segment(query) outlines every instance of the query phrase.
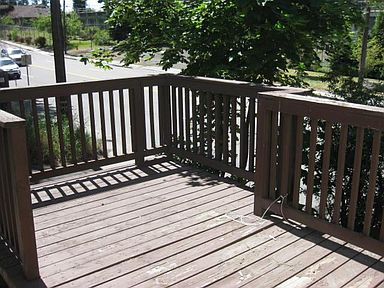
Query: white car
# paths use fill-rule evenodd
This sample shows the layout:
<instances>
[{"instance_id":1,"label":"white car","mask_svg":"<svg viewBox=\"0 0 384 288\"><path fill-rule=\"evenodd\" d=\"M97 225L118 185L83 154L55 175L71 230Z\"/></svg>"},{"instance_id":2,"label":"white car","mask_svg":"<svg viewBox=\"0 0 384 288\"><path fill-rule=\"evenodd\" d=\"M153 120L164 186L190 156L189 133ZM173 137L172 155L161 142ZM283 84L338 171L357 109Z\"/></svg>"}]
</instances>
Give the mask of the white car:
<instances>
[{"instance_id":1,"label":"white car","mask_svg":"<svg viewBox=\"0 0 384 288\"><path fill-rule=\"evenodd\" d=\"M20 66L22 66L21 60L21 56L27 54L22 49L18 48L13 48L7 47L9 48L3 48L1 51L1 56L4 57L8 57L10 58Z\"/></svg>"},{"instance_id":2,"label":"white car","mask_svg":"<svg viewBox=\"0 0 384 288\"><path fill-rule=\"evenodd\" d=\"M9 79L20 79L21 77L21 72L19 67L13 60L8 57L2 57L4 58L0 58L0 69L8 73L9 77Z\"/></svg>"}]
</instances>

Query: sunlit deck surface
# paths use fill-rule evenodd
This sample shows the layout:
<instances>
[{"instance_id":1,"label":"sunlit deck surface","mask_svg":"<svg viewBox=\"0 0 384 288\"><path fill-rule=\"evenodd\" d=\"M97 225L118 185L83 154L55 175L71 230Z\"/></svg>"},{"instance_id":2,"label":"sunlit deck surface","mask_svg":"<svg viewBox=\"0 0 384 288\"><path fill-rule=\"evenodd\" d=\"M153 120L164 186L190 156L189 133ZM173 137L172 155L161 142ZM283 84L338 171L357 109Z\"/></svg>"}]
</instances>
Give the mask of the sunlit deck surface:
<instances>
[{"instance_id":1,"label":"sunlit deck surface","mask_svg":"<svg viewBox=\"0 0 384 288\"><path fill-rule=\"evenodd\" d=\"M237 215L252 215L254 198L252 192L203 171L168 160L156 160L144 168L137 169L134 165L60 177L33 185L34 215L41 277L47 287L200 287L210 285L214 287L275 287L309 287L384 287L384 261L378 256L328 236L298 225L289 224L281 219L269 217L266 221L256 221L255 217L232 220Z\"/></svg>"}]
</instances>

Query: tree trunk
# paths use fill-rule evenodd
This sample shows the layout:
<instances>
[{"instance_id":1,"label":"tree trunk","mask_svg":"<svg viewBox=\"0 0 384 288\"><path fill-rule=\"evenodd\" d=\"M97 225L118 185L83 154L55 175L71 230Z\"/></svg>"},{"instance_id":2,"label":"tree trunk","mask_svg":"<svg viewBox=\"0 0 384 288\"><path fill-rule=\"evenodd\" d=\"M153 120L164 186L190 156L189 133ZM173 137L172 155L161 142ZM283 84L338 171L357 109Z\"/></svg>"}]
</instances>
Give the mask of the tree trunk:
<instances>
[{"instance_id":1,"label":"tree trunk","mask_svg":"<svg viewBox=\"0 0 384 288\"><path fill-rule=\"evenodd\" d=\"M369 33L369 28L370 12L370 8L367 2L367 6L365 16L365 23L362 40L361 54L359 66L358 81L359 85L362 85L364 80L365 74L367 50L368 39Z\"/></svg>"}]
</instances>

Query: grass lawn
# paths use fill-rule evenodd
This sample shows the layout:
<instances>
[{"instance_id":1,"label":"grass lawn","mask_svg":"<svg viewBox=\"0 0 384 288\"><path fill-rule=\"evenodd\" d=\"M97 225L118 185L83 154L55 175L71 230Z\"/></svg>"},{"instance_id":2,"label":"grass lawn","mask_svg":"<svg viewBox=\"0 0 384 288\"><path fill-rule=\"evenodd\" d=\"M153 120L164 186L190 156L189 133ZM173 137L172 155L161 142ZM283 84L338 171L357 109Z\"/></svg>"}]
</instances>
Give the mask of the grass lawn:
<instances>
[{"instance_id":1,"label":"grass lawn","mask_svg":"<svg viewBox=\"0 0 384 288\"><path fill-rule=\"evenodd\" d=\"M304 81L309 85L309 88L311 88L315 90L328 90L328 83L324 80L325 74L324 72L323 72L306 71L307 75L304 77ZM382 83L382 80L367 78L364 80L370 83ZM294 73L293 69L292 71L291 69L290 73ZM353 79L357 81L357 76Z\"/></svg>"}]
</instances>

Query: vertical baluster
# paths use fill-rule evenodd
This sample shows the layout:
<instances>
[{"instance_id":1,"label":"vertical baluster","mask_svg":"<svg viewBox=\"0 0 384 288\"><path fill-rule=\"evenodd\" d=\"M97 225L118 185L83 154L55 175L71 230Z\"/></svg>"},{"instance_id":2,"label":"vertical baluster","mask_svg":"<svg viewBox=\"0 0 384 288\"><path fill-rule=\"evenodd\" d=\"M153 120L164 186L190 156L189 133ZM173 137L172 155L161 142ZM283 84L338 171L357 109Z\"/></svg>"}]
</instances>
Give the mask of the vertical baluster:
<instances>
[{"instance_id":1,"label":"vertical baluster","mask_svg":"<svg viewBox=\"0 0 384 288\"><path fill-rule=\"evenodd\" d=\"M223 150L223 146L222 139L223 141L222 132L223 134L222 107L223 98L221 95L215 94L215 146L215 159L217 160L221 160L222 158Z\"/></svg>"},{"instance_id":2,"label":"vertical baluster","mask_svg":"<svg viewBox=\"0 0 384 288\"><path fill-rule=\"evenodd\" d=\"M170 86L166 85L160 85L162 86L158 86L158 102L159 112L160 126L159 124L160 130L160 144L161 146L166 145L168 149L171 144L171 117L172 117L171 113L170 90Z\"/></svg>"},{"instance_id":3,"label":"vertical baluster","mask_svg":"<svg viewBox=\"0 0 384 288\"><path fill-rule=\"evenodd\" d=\"M197 110L197 97L196 92L194 89L192 92L192 122L193 128L192 132L193 136L192 135L193 141L193 152L196 153L198 152L198 129Z\"/></svg>"},{"instance_id":4,"label":"vertical baluster","mask_svg":"<svg viewBox=\"0 0 384 288\"><path fill-rule=\"evenodd\" d=\"M346 150L348 131L348 125L342 123L340 138L338 153L337 169L336 180L336 187L334 207L333 215L332 220L333 223L338 223L340 218L340 211L342 195L344 173L345 167Z\"/></svg>"},{"instance_id":5,"label":"vertical baluster","mask_svg":"<svg viewBox=\"0 0 384 288\"><path fill-rule=\"evenodd\" d=\"M78 102L79 115L80 125L79 130L80 128L80 139L81 147L82 161L87 162L86 140L85 133L85 124L84 117L83 100L83 96L80 92L80 94L77 94Z\"/></svg>"},{"instance_id":6,"label":"vertical baluster","mask_svg":"<svg viewBox=\"0 0 384 288\"><path fill-rule=\"evenodd\" d=\"M137 151L136 142L136 132L135 134L136 126L136 120L135 101L135 96L134 91L133 89L129 89L129 104L131 131L132 150L133 152Z\"/></svg>"},{"instance_id":7,"label":"vertical baluster","mask_svg":"<svg viewBox=\"0 0 384 288\"><path fill-rule=\"evenodd\" d=\"M185 146L186 144L186 150L189 151L191 150L191 130L190 107L190 90L187 88L185 88L185 116L186 134L186 141Z\"/></svg>"},{"instance_id":8,"label":"vertical baluster","mask_svg":"<svg viewBox=\"0 0 384 288\"><path fill-rule=\"evenodd\" d=\"M255 103L255 99L251 97L250 100L249 111L250 117L249 122L250 120L250 127L249 129L250 133L249 138L250 136L249 153L249 169L247 169L251 172L254 172L255 149Z\"/></svg>"},{"instance_id":9,"label":"vertical baluster","mask_svg":"<svg viewBox=\"0 0 384 288\"><path fill-rule=\"evenodd\" d=\"M207 131L206 135L207 139L207 156L208 158L212 158L212 147L213 145L212 132L213 127L212 122L213 121L212 116L212 111L213 105L212 94L208 92L207 97Z\"/></svg>"},{"instance_id":10,"label":"vertical baluster","mask_svg":"<svg viewBox=\"0 0 384 288\"><path fill-rule=\"evenodd\" d=\"M179 148L183 149L184 147L184 121L183 116L184 118L183 101L183 89L182 87L178 87L178 113L179 139Z\"/></svg>"},{"instance_id":11,"label":"vertical baluster","mask_svg":"<svg viewBox=\"0 0 384 288\"><path fill-rule=\"evenodd\" d=\"M37 112L36 99L32 99L31 101L32 107L32 113L34 129L35 139L36 143L35 144L37 154L37 158L38 164L37 162L38 167L41 172L44 172L43 159L43 157L41 147L41 142L39 126L39 117Z\"/></svg>"},{"instance_id":12,"label":"vertical baluster","mask_svg":"<svg viewBox=\"0 0 384 288\"><path fill-rule=\"evenodd\" d=\"M93 158L94 160L98 160L97 153L97 147L96 134L95 115L94 102L93 97L93 93L88 93L88 97L90 118L91 131L92 145L92 150Z\"/></svg>"},{"instance_id":13,"label":"vertical baluster","mask_svg":"<svg viewBox=\"0 0 384 288\"><path fill-rule=\"evenodd\" d=\"M322 165L321 188L320 202L319 211L319 216L321 219L325 219L325 211L327 202L328 192L329 174L330 158L332 142L332 125L334 125L330 122L326 122L325 133L325 137L323 155Z\"/></svg>"},{"instance_id":14,"label":"vertical baluster","mask_svg":"<svg viewBox=\"0 0 384 288\"><path fill-rule=\"evenodd\" d=\"M55 169L55 158L53 150L53 145L52 132L50 115L50 111L49 106L48 99L46 96L44 99L44 106L45 116L46 128L48 144L49 156L49 162L52 169Z\"/></svg>"},{"instance_id":15,"label":"vertical baluster","mask_svg":"<svg viewBox=\"0 0 384 288\"><path fill-rule=\"evenodd\" d=\"M241 169L245 169L247 160L248 146L248 128L246 125L246 99L245 97L241 97L240 104L240 167Z\"/></svg>"},{"instance_id":16,"label":"vertical baluster","mask_svg":"<svg viewBox=\"0 0 384 288\"><path fill-rule=\"evenodd\" d=\"M173 137L172 142L175 147L177 147L178 138L177 137L177 114L176 91L176 87L173 86L172 89L172 133Z\"/></svg>"},{"instance_id":17,"label":"vertical baluster","mask_svg":"<svg viewBox=\"0 0 384 288\"><path fill-rule=\"evenodd\" d=\"M237 109L237 105L236 98L235 96L231 96L231 121L230 125L231 135L231 152L230 150L231 156L231 164L232 166L236 166L236 133Z\"/></svg>"},{"instance_id":18,"label":"vertical baluster","mask_svg":"<svg viewBox=\"0 0 384 288\"><path fill-rule=\"evenodd\" d=\"M200 146L200 151L199 153L203 155L205 154L205 144L204 140L205 130L204 124L205 112L204 101L205 103L205 93L201 91L199 93L199 109L200 111L199 120L200 136L199 134Z\"/></svg>"},{"instance_id":19,"label":"vertical baluster","mask_svg":"<svg viewBox=\"0 0 384 288\"><path fill-rule=\"evenodd\" d=\"M150 117L149 122L150 126L151 144L152 148L154 148L156 147L155 142L155 134L154 121L155 123L154 116L154 99L153 90L153 86L149 86L149 115Z\"/></svg>"},{"instance_id":20,"label":"vertical baluster","mask_svg":"<svg viewBox=\"0 0 384 288\"><path fill-rule=\"evenodd\" d=\"M72 109L72 105L71 94L70 96L69 94L67 102L68 100L67 113L68 121L70 136L70 140L72 159L72 163L76 165L77 164L76 145L74 131L74 125Z\"/></svg>"},{"instance_id":21,"label":"vertical baluster","mask_svg":"<svg viewBox=\"0 0 384 288\"><path fill-rule=\"evenodd\" d=\"M364 223L364 227L363 231L365 235L369 236L370 235L372 216L374 201L377 182L378 168L380 152L380 146L381 142L382 132L375 130L374 133L372 148L371 159L369 174L369 183L367 195L365 214ZM384 223L382 222L382 228Z\"/></svg>"},{"instance_id":22,"label":"vertical baluster","mask_svg":"<svg viewBox=\"0 0 384 288\"><path fill-rule=\"evenodd\" d=\"M24 119L26 119L26 114L24 100L19 100L20 117ZM28 158L28 166L30 176L32 174L31 161L30 157L30 153L29 152L27 156ZM27 128L26 130L26 136L27 134Z\"/></svg>"},{"instance_id":23,"label":"vertical baluster","mask_svg":"<svg viewBox=\"0 0 384 288\"><path fill-rule=\"evenodd\" d=\"M302 155L303 139L303 117L299 116L298 116L296 121L295 142L295 154L294 175L293 186L292 199L293 207L298 208L299 204L299 194L300 190L301 174Z\"/></svg>"},{"instance_id":24,"label":"vertical baluster","mask_svg":"<svg viewBox=\"0 0 384 288\"><path fill-rule=\"evenodd\" d=\"M278 123L278 112L274 111L272 111L271 128L271 142L270 140L271 145L270 152L271 152L270 157L270 169L269 176L270 174L269 193L269 198L271 199L275 199L276 197L276 192L277 164L277 153Z\"/></svg>"},{"instance_id":25,"label":"vertical baluster","mask_svg":"<svg viewBox=\"0 0 384 288\"><path fill-rule=\"evenodd\" d=\"M99 105L101 129L103 156L104 158L108 158L108 154L106 138L106 128L105 119L104 100L104 95L103 91L99 91Z\"/></svg>"},{"instance_id":26,"label":"vertical baluster","mask_svg":"<svg viewBox=\"0 0 384 288\"><path fill-rule=\"evenodd\" d=\"M19 100L19 101L20 117L24 119L26 118L25 107L24 100Z\"/></svg>"},{"instance_id":27,"label":"vertical baluster","mask_svg":"<svg viewBox=\"0 0 384 288\"><path fill-rule=\"evenodd\" d=\"M352 184L351 195L349 206L348 223L348 228L353 230L355 225L356 212L357 208L357 202L359 194L360 175L361 171L361 167L362 153L364 137L364 129L358 126L357 130L354 160Z\"/></svg>"},{"instance_id":28,"label":"vertical baluster","mask_svg":"<svg viewBox=\"0 0 384 288\"><path fill-rule=\"evenodd\" d=\"M6 103L6 111L11 114L15 114L14 113L12 106L12 102L10 101Z\"/></svg>"},{"instance_id":29,"label":"vertical baluster","mask_svg":"<svg viewBox=\"0 0 384 288\"><path fill-rule=\"evenodd\" d=\"M115 91L111 90L109 92L108 90L109 98L110 113L111 129L112 145L113 155L116 156L117 156L117 148L116 129L115 111L114 102L114 92Z\"/></svg>"},{"instance_id":30,"label":"vertical baluster","mask_svg":"<svg viewBox=\"0 0 384 288\"><path fill-rule=\"evenodd\" d=\"M57 121L58 129L59 143L60 149L60 153L61 165L64 167L66 167L66 151L64 141L63 124L62 109L61 105L61 101L60 97L56 97L55 99L56 105Z\"/></svg>"},{"instance_id":31,"label":"vertical baluster","mask_svg":"<svg viewBox=\"0 0 384 288\"><path fill-rule=\"evenodd\" d=\"M223 97L223 111L224 109L223 118L223 141L222 139L223 145L223 160L225 164L229 164L229 116L229 108L230 110L229 103L230 99L229 96L225 95Z\"/></svg>"},{"instance_id":32,"label":"vertical baluster","mask_svg":"<svg viewBox=\"0 0 384 288\"><path fill-rule=\"evenodd\" d=\"M315 163L316 159L316 152L317 134L318 120L316 119L311 119L311 126L309 156L308 176L307 183L306 208L306 213L311 213L312 211L313 190L314 184Z\"/></svg>"},{"instance_id":33,"label":"vertical baluster","mask_svg":"<svg viewBox=\"0 0 384 288\"><path fill-rule=\"evenodd\" d=\"M119 98L120 114L121 132L122 140L121 138L122 144L122 152L124 155L127 154L126 139L126 135L125 116L125 110L124 97L124 93L123 89L120 89L119 92Z\"/></svg>"}]
</instances>

